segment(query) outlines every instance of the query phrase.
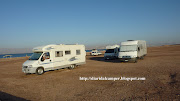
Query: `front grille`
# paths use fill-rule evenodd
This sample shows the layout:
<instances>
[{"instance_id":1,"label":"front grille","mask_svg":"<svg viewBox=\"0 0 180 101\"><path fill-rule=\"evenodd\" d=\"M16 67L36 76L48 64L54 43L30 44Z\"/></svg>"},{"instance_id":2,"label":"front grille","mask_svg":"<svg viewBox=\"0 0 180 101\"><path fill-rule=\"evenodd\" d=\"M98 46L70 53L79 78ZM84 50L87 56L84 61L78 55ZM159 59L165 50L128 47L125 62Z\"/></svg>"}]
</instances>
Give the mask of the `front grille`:
<instances>
[{"instance_id":1,"label":"front grille","mask_svg":"<svg viewBox=\"0 0 180 101\"><path fill-rule=\"evenodd\" d=\"M131 56L124 56L121 58L131 58Z\"/></svg>"},{"instance_id":2,"label":"front grille","mask_svg":"<svg viewBox=\"0 0 180 101\"><path fill-rule=\"evenodd\" d=\"M23 66L23 68L27 68L29 66Z\"/></svg>"}]
</instances>

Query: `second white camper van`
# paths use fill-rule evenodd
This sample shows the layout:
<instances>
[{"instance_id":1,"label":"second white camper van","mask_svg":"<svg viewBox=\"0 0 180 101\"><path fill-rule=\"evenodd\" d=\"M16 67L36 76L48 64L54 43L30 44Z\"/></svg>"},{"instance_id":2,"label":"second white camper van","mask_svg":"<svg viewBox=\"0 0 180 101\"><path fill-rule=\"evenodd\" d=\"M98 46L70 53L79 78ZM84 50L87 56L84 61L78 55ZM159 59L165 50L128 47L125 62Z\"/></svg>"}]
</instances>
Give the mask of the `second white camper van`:
<instances>
[{"instance_id":1,"label":"second white camper van","mask_svg":"<svg viewBox=\"0 0 180 101\"><path fill-rule=\"evenodd\" d=\"M36 47L33 49L33 53L31 57L27 61L23 63L22 70L23 72L27 74L31 73L35 73L39 75L43 74L44 72L45 71L54 70L62 68L69 67L69 69L73 69L74 67L78 65L85 64L86 62L86 60L85 55L86 57L85 46L83 45L67 45L61 44L59 45L48 45L44 46Z\"/></svg>"},{"instance_id":2,"label":"second white camper van","mask_svg":"<svg viewBox=\"0 0 180 101\"><path fill-rule=\"evenodd\" d=\"M122 42L121 42L119 54L118 58L122 61L130 61L132 60L133 62L137 62L137 60L138 58L143 59L144 57L147 53L146 41L142 40L128 40L130 41Z\"/></svg>"},{"instance_id":3,"label":"second white camper van","mask_svg":"<svg viewBox=\"0 0 180 101\"><path fill-rule=\"evenodd\" d=\"M118 45L114 45L110 46L106 46L106 51L104 55L104 59L114 59L118 58L119 47L121 46Z\"/></svg>"}]
</instances>

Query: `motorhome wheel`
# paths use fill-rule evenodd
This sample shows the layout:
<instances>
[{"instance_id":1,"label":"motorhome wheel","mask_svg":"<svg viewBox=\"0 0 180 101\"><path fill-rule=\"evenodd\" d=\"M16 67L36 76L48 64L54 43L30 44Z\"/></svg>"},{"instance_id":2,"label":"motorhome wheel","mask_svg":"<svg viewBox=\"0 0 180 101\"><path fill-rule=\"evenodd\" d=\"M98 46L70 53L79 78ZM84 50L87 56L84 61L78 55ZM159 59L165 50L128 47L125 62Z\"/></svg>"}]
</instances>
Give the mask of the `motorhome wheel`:
<instances>
[{"instance_id":1,"label":"motorhome wheel","mask_svg":"<svg viewBox=\"0 0 180 101\"><path fill-rule=\"evenodd\" d=\"M134 63L137 63L137 57L134 61Z\"/></svg>"},{"instance_id":2,"label":"motorhome wheel","mask_svg":"<svg viewBox=\"0 0 180 101\"><path fill-rule=\"evenodd\" d=\"M144 56L140 57L141 60L145 59L144 58Z\"/></svg>"},{"instance_id":3,"label":"motorhome wheel","mask_svg":"<svg viewBox=\"0 0 180 101\"><path fill-rule=\"evenodd\" d=\"M68 68L70 69L74 69L76 65L72 65Z\"/></svg>"},{"instance_id":4,"label":"motorhome wheel","mask_svg":"<svg viewBox=\"0 0 180 101\"><path fill-rule=\"evenodd\" d=\"M36 74L40 75L44 73L44 69L41 67L40 67L36 69Z\"/></svg>"}]
</instances>

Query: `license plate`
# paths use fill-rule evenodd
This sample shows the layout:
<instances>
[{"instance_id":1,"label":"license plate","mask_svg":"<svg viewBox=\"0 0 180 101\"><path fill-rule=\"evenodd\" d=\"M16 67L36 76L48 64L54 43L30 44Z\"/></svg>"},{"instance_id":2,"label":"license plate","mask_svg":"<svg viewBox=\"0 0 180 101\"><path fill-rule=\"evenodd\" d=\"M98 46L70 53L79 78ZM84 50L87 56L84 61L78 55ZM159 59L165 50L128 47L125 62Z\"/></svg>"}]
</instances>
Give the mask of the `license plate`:
<instances>
[{"instance_id":1,"label":"license plate","mask_svg":"<svg viewBox=\"0 0 180 101\"><path fill-rule=\"evenodd\" d=\"M127 61L129 60L124 60Z\"/></svg>"}]
</instances>

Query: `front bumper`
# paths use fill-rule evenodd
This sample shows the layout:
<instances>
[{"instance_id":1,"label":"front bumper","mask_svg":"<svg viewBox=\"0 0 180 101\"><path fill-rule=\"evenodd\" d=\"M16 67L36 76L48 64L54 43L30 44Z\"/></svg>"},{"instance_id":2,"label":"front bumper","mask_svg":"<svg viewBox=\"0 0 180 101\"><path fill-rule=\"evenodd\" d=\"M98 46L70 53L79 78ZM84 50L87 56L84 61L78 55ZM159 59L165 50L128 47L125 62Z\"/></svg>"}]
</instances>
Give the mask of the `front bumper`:
<instances>
[{"instance_id":1,"label":"front bumper","mask_svg":"<svg viewBox=\"0 0 180 101\"><path fill-rule=\"evenodd\" d=\"M107 56L103 57L107 60L110 59L116 59L116 57L114 56Z\"/></svg>"},{"instance_id":2,"label":"front bumper","mask_svg":"<svg viewBox=\"0 0 180 101\"><path fill-rule=\"evenodd\" d=\"M27 67L22 67L22 72L27 73L35 73L35 68L29 68L26 66Z\"/></svg>"},{"instance_id":3,"label":"front bumper","mask_svg":"<svg viewBox=\"0 0 180 101\"><path fill-rule=\"evenodd\" d=\"M131 61L135 61L137 59L135 58L119 58L120 61L126 62Z\"/></svg>"}]
</instances>

